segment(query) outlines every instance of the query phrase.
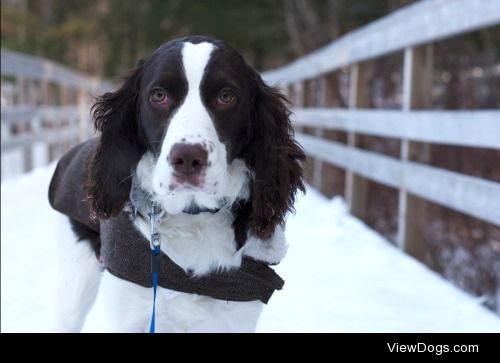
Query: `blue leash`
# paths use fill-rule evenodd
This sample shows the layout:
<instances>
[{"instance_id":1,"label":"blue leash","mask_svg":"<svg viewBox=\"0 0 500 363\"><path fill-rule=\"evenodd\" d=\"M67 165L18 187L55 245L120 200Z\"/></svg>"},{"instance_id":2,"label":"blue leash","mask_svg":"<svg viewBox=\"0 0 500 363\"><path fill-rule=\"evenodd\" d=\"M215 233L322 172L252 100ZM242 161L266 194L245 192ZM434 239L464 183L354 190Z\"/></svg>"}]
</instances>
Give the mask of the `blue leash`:
<instances>
[{"instance_id":1,"label":"blue leash","mask_svg":"<svg viewBox=\"0 0 500 363\"><path fill-rule=\"evenodd\" d=\"M160 246L156 246L155 249L151 249L151 265L152 273L153 295L153 304L152 313L149 333L155 333L155 314L156 300L158 281L160 256Z\"/></svg>"},{"instance_id":2,"label":"blue leash","mask_svg":"<svg viewBox=\"0 0 500 363\"><path fill-rule=\"evenodd\" d=\"M152 275L153 295L153 304L152 313L149 333L155 333L155 317L156 301L157 291L159 276L159 270L161 257L160 240L160 235L156 228L157 225L165 214L165 211L157 208L157 204L153 200L151 211L149 214L150 219L151 237L150 245L151 251L151 271Z\"/></svg>"}]
</instances>

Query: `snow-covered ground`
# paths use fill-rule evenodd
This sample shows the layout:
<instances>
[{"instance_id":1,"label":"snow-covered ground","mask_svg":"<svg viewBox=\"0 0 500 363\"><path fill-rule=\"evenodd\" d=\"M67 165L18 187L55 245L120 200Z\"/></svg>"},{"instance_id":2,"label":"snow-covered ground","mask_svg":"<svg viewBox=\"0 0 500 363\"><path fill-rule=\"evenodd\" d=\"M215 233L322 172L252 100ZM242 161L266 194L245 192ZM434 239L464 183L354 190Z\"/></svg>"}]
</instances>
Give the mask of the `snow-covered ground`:
<instances>
[{"instance_id":1,"label":"snow-covered ground","mask_svg":"<svg viewBox=\"0 0 500 363\"><path fill-rule=\"evenodd\" d=\"M290 246L288 256L276 269L286 281L284 290L276 293L265 309L258 327L261 332L500 332L500 317L483 308L478 300L461 291L413 259L401 253L360 222L348 214L342 199L326 200L310 188L306 197L299 198L296 216L289 217L287 233ZM50 209L47 200L47 188L54 165L15 179L2 182L1 190L1 332L50 332L54 304L56 267L55 262L56 228L57 214ZM84 331L98 331L102 320L102 305L98 302L89 317Z\"/></svg>"}]
</instances>

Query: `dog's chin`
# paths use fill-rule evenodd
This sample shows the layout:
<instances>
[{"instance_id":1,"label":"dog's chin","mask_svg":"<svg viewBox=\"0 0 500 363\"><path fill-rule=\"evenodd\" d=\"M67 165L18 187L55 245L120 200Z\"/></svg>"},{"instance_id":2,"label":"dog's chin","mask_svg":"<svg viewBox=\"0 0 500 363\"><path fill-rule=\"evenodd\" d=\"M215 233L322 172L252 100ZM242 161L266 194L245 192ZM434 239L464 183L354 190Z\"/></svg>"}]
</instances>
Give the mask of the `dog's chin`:
<instances>
[{"instance_id":1,"label":"dog's chin","mask_svg":"<svg viewBox=\"0 0 500 363\"><path fill-rule=\"evenodd\" d=\"M193 187L178 188L172 193L157 197L157 201L161 204L164 210L169 214L178 214L182 213L195 214L206 211L216 211L225 205L225 198L222 197L212 192L206 192Z\"/></svg>"}]
</instances>

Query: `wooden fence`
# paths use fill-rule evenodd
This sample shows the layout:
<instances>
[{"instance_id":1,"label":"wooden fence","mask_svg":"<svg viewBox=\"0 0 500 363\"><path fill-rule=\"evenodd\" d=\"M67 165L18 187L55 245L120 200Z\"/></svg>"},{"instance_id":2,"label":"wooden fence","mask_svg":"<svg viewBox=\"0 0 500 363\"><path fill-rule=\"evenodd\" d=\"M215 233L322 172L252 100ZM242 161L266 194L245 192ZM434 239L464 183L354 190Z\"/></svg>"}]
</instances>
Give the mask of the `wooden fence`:
<instances>
[{"instance_id":1,"label":"wooden fence","mask_svg":"<svg viewBox=\"0 0 500 363\"><path fill-rule=\"evenodd\" d=\"M111 88L111 84L90 77L45 59L27 55L2 48L1 53L2 106L1 111L1 130L2 176L9 175L31 170L34 166L44 164L58 158L65 150L82 140L88 138L92 131L92 126L89 113L92 98Z\"/></svg>"},{"instance_id":2,"label":"wooden fence","mask_svg":"<svg viewBox=\"0 0 500 363\"><path fill-rule=\"evenodd\" d=\"M399 191L397 244L409 253L415 254L421 242L418 219L422 217L422 204L427 200L491 223L500 226L500 183L495 182L427 165L426 145L438 144L500 149L500 111L429 111L432 68L432 42L483 28L500 24L500 0L427 0L401 9L371 24L348 34L336 41L281 68L264 74L265 80L282 88L294 104L294 120L297 132L296 137L314 161L312 184L319 185L322 174L321 168L324 162L345 170L345 195L352 213L361 217L366 209L366 179L395 188ZM403 68L402 106L400 110L368 110L370 99L367 81L368 67L376 57L403 52ZM400 159L359 148L363 135L378 136L399 139L401 143ZM326 108L337 84L331 80L333 72L349 68L349 97L348 108ZM327 129L347 132L347 144L327 140L323 136ZM300 132L304 128L315 132ZM494 167L500 168L499 162Z\"/></svg>"}]
</instances>

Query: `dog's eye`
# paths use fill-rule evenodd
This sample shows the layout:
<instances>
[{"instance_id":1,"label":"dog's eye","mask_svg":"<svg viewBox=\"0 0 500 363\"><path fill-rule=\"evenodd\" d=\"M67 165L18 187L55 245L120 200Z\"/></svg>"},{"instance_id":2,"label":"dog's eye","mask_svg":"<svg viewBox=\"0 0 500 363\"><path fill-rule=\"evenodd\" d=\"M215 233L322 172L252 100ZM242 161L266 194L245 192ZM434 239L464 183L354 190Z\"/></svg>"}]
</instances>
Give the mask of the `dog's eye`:
<instances>
[{"instance_id":1,"label":"dog's eye","mask_svg":"<svg viewBox=\"0 0 500 363\"><path fill-rule=\"evenodd\" d=\"M228 89L223 89L219 94L216 101L218 105L223 106L228 106L232 104L236 101L236 96L234 92L232 90Z\"/></svg>"},{"instance_id":2,"label":"dog's eye","mask_svg":"<svg viewBox=\"0 0 500 363\"><path fill-rule=\"evenodd\" d=\"M157 88L152 90L150 98L153 103L160 105L166 105L168 101L168 98L166 93L163 89Z\"/></svg>"}]
</instances>

